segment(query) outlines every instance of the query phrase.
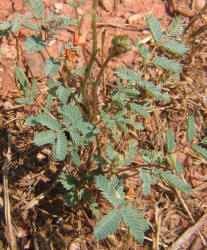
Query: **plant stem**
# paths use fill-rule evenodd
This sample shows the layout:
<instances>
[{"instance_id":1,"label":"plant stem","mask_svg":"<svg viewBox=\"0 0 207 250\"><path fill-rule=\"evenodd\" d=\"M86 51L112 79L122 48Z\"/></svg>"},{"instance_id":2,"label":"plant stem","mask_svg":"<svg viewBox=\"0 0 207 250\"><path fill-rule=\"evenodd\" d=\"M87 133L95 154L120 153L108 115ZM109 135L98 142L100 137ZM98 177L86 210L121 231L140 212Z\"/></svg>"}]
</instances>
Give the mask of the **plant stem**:
<instances>
[{"instance_id":1,"label":"plant stem","mask_svg":"<svg viewBox=\"0 0 207 250\"><path fill-rule=\"evenodd\" d=\"M93 47L91 57L86 69L85 76L83 82L82 88L82 92L84 103L84 104L86 108L89 112L92 115L89 104L87 91L87 87L88 79L89 79L93 64L98 51L97 48L97 41L96 24L96 13L94 8L92 7L91 13L92 17L92 24L93 42ZM93 1L96 2L98 1ZM93 5L94 7L94 4Z\"/></svg>"},{"instance_id":2,"label":"plant stem","mask_svg":"<svg viewBox=\"0 0 207 250\"><path fill-rule=\"evenodd\" d=\"M105 68L106 68L106 67L108 63L113 57L117 56L117 52L112 52L107 58L101 68L98 75L96 80L93 86L92 91L92 101L93 117L93 122L96 122L96 105L97 91L97 87L99 83Z\"/></svg>"},{"instance_id":3,"label":"plant stem","mask_svg":"<svg viewBox=\"0 0 207 250\"><path fill-rule=\"evenodd\" d=\"M96 10L98 2L98 0L93 0L93 2L92 9Z\"/></svg>"},{"instance_id":4,"label":"plant stem","mask_svg":"<svg viewBox=\"0 0 207 250\"><path fill-rule=\"evenodd\" d=\"M101 56L102 58L101 61L102 66L104 63L104 46L105 40L106 28L102 33L102 41ZM104 71L102 76L103 82L103 99L105 103L106 101L106 89L105 76Z\"/></svg>"}]
</instances>

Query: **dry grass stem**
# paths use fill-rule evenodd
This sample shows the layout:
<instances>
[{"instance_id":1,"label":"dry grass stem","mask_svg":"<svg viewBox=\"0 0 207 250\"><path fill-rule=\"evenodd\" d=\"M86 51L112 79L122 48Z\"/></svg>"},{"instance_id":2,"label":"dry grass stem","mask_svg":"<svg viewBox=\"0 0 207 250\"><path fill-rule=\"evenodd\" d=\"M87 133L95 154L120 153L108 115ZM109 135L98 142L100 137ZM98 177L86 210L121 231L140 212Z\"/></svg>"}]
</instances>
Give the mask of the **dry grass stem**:
<instances>
[{"instance_id":1,"label":"dry grass stem","mask_svg":"<svg viewBox=\"0 0 207 250\"><path fill-rule=\"evenodd\" d=\"M207 218L207 213L205 213L194 225L188 228L182 236L178 238L176 242L174 242L172 246L168 249L170 250L179 249L182 245L183 244L197 231L199 230L199 229L205 221Z\"/></svg>"}]
</instances>

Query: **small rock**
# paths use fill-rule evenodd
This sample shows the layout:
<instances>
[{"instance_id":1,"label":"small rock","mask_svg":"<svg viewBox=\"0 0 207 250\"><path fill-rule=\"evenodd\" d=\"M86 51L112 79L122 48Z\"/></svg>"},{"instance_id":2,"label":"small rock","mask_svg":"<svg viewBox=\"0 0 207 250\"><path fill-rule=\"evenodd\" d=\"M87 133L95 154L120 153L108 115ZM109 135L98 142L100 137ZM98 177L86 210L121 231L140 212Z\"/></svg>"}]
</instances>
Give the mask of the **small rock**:
<instances>
[{"instance_id":1,"label":"small rock","mask_svg":"<svg viewBox=\"0 0 207 250\"><path fill-rule=\"evenodd\" d=\"M62 10L63 6L63 4L59 2L57 3L55 3L55 12L56 14L60 14Z\"/></svg>"},{"instance_id":2,"label":"small rock","mask_svg":"<svg viewBox=\"0 0 207 250\"><path fill-rule=\"evenodd\" d=\"M11 102L7 101L3 103L4 110L8 110L12 108L13 106Z\"/></svg>"},{"instance_id":3,"label":"small rock","mask_svg":"<svg viewBox=\"0 0 207 250\"><path fill-rule=\"evenodd\" d=\"M38 152L35 158L35 162L38 166L42 166L46 164L48 161L48 155L42 152Z\"/></svg>"},{"instance_id":4,"label":"small rock","mask_svg":"<svg viewBox=\"0 0 207 250\"><path fill-rule=\"evenodd\" d=\"M82 8L79 7L75 10L77 10L77 14L81 16L82 16L84 12L83 12Z\"/></svg>"},{"instance_id":5,"label":"small rock","mask_svg":"<svg viewBox=\"0 0 207 250\"><path fill-rule=\"evenodd\" d=\"M32 54L26 54L25 57L32 74L32 77L36 78L36 79L41 77L41 76L45 74L44 70L45 68L45 63L42 57L39 53L34 53Z\"/></svg>"}]
</instances>

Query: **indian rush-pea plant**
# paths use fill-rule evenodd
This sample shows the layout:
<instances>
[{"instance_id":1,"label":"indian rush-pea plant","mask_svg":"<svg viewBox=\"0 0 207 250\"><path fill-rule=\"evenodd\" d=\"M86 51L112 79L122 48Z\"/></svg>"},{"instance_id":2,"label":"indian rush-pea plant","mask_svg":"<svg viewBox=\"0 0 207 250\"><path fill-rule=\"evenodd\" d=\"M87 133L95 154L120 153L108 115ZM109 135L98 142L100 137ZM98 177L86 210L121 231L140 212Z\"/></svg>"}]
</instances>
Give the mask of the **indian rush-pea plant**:
<instances>
[{"instance_id":1,"label":"indian rush-pea plant","mask_svg":"<svg viewBox=\"0 0 207 250\"><path fill-rule=\"evenodd\" d=\"M35 117L28 117L25 124L38 128L41 132L34 137L33 143L38 146L51 145L53 159L58 161L69 160L71 165L71 173L61 173L60 181L67 191L65 201L68 206L76 206L86 201L95 216L99 217L99 211L95 208L97 204L92 194L93 182L114 208L97 223L94 232L95 239L104 239L118 229L121 218L125 222L132 236L138 241L143 242L145 232L149 227L142 215L137 213L125 200L124 185L123 180L118 178L116 174L126 166L131 166L138 152L138 142L134 139L130 139L131 131L138 135L140 130L144 129L142 123L137 121L149 116L148 111L153 109L151 99L167 102L170 100L169 92L166 83L173 79L178 78L182 68L181 64L175 61L175 56L184 57L188 50L181 42L181 38L185 25L181 18L174 18L168 29L164 33L158 20L151 15L146 17L146 23L151 33L153 40L152 44L148 47L136 39L134 44L125 36L117 36L113 38L108 56L102 64L96 78L92 77L92 69L98 52L96 28L96 11L97 1L93 1L92 9L82 17L80 22L69 17L50 12L44 15L44 4L42 0L24 0L30 12L23 15L16 15L10 22L6 21L0 27L2 34L7 35L11 32L16 32L23 26L33 30L37 33L27 38L24 45L27 52L38 52L45 49L49 56L46 62L45 71L47 78L48 94L44 109ZM168 130L166 134L167 153L163 155L159 150L151 152L147 150L141 150L141 154L144 164L138 171L143 192L147 195L151 190L151 185L161 180L170 186L175 187L188 194L193 190L177 176L183 172L183 168L173 152L174 148L174 139L172 131ZM111 59L119 56L133 48L138 51L142 61L137 70L129 70L124 66L115 68L116 81L113 90L106 97L103 90L99 94L103 96L105 103L99 108L97 89L105 88L102 77L108 63ZM49 42L57 36L59 30L66 29L71 25L77 25L74 40L63 45L56 58L51 57L47 49ZM85 49L87 32L92 29L93 46L90 58L83 67L74 69L73 61L74 53L80 45ZM30 89L30 95L28 89L27 78L20 67L15 67L14 71L26 97L17 99L18 103L30 104L35 101L38 84L35 80ZM188 139L190 143L194 135L194 118L190 116L188 122ZM160 74L158 79L144 78L147 72L154 70L159 67ZM192 148L207 159L206 150L198 145L193 145ZM61 61L63 61L63 68L60 73ZM78 7L70 2L69 4L75 8ZM62 60L64 52L68 55ZM122 143L123 136L128 139ZM58 80L54 80L53 76L58 76ZM206 144L206 137L201 143ZM105 137L108 143L102 142ZM166 56L160 56L163 51ZM36 23L30 21L31 17Z\"/></svg>"}]
</instances>

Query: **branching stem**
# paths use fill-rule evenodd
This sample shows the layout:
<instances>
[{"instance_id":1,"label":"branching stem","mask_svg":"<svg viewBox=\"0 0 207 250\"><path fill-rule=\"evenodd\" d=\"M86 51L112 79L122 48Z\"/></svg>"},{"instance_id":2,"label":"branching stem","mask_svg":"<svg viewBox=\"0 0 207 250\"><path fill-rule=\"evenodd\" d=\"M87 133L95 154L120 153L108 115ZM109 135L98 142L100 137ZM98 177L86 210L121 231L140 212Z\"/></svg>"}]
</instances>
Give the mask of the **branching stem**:
<instances>
[{"instance_id":1,"label":"branching stem","mask_svg":"<svg viewBox=\"0 0 207 250\"><path fill-rule=\"evenodd\" d=\"M96 106L97 90L98 85L105 69L110 60L114 57L117 56L117 52L115 51L116 52L112 52L106 59L100 70L96 80L93 86L92 91L92 101L93 117L93 122L96 122L96 108L97 110Z\"/></svg>"}]
</instances>

